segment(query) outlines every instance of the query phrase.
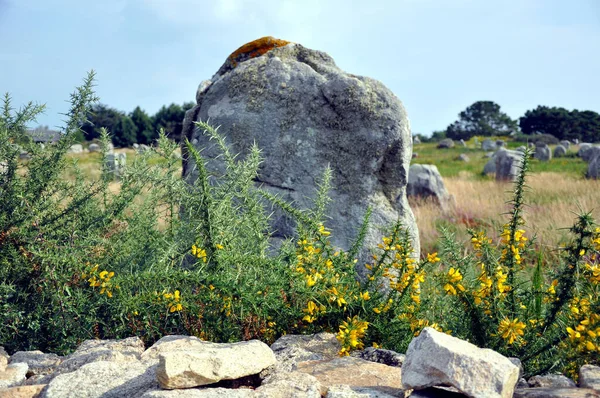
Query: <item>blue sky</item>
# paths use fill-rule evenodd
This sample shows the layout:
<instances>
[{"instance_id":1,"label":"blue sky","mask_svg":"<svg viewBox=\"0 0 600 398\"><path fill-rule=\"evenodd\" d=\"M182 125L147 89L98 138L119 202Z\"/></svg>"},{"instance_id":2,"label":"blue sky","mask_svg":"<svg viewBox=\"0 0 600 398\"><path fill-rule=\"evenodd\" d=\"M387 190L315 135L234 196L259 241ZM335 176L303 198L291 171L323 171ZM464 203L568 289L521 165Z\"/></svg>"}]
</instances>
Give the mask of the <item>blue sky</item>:
<instances>
[{"instance_id":1,"label":"blue sky","mask_svg":"<svg viewBox=\"0 0 600 398\"><path fill-rule=\"evenodd\" d=\"M545 105L600 112L600 0L262 0L103 0L0 0L0 93L9 92L18 107L30 100L47 104L47 114L38 119L39 124L60 125L68 106L69 95L91 68L97 71L97 92L103 103L129 113L137 105L152 115L164 104L194 101L197 84L213 75L229 54L246 42L269 35L329 53L340 68L350 73L372 77L381 81L401 99L407 109L413 132L426 134L443 129L456 120L459 112L477 100L494 100L514 119L538 105Z\"/></svg>"}]
</instances>

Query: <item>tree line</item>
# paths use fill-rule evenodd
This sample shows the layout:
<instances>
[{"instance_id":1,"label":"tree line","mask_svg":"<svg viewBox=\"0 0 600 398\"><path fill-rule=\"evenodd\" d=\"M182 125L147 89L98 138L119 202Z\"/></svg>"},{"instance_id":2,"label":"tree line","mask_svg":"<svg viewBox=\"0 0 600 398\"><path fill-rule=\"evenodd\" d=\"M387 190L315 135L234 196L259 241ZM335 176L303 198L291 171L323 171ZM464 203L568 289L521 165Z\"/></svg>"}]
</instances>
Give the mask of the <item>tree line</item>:
<instances>
[{"instance_id":1,"label":"tree line","mask_svg":"<svg viewBox=\"0 0 600 398\"><path fill-rule=\"evenodd\" d=\"M477 101L459 114L458 120L449 125L445 130L434 132L429 140L436 140L447 138L458 140L462 139L467 140L474 136L499 136L523 134L527 135L546 134L551 135L560 140L572 140L577 139L583 142L600 142L600 114L593 111L568 110L560 107L539 106L532 110L528 110L517 120L512 119L500 109L500 105L490 101ZM422 139L428 140L420 134L416 134Z\"/></svg>"},{"instance_id":2,"label":"tree line","mask_svg":"<svg viewBox=\"0 0 600 398\"><path fill-rule=\"evenodd\" d=\"M182 105L174 103L161 107L152 117L138 106L128 114L103 104L95 104L87 114L87 120L81 127L83 134L80 138L89 141L100 137L100 130L103 126L110 132L114 146L119 147L129 147L135 143L151 145L158 137L161 127L171 139L179 141L181 137L182 127L185 112L194 106L194 102L187 102Z\"/></svg>"}]
</instances>

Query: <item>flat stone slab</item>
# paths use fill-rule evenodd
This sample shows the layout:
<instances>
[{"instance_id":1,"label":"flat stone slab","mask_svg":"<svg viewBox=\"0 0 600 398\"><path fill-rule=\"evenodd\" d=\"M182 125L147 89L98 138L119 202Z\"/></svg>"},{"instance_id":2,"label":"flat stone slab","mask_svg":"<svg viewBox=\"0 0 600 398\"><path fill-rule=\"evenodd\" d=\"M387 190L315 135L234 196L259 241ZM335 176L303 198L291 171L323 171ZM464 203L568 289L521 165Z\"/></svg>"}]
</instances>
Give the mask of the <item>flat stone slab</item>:
<instances>
[{"instance_id":1,"label":"flat stone slab","mask_svg":"<svg viewBox=\"0 0 600 398\"><path fill-rule=\"evenodd\" d=\"M298 363L297 370L314 376L321 383L321 395L326 395L330 386L339 385L347 385L351 387L367 387L376 389L379 387L391 388L399 391L402 390L401 372L401 368L389 366L352 357L344 357L331 360L319 361L309 361Z\"/></svg>"},{"instance_id":2,"label":"flat stone slab","mask_svg":"<svg viewBox=\"0 0 600 398\"><path fill-rule=\"evenodd\" d=\"M190 388L214 383L224 380L233 380L252 375L257 374L276 363L276 359L272 350L264 343L257 340L228 344L207 344L197 351L189 351L165 352L160 355L156 376L162 388L169 389Z\"/></svg>"}]
</instances>

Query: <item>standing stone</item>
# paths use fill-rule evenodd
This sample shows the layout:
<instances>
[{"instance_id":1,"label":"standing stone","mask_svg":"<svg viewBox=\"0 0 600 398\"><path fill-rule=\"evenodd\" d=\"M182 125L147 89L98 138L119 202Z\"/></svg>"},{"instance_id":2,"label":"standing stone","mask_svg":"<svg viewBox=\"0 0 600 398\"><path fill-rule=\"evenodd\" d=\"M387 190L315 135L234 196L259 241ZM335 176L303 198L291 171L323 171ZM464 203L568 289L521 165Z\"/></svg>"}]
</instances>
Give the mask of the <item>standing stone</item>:
<instances>
[{"instance_id":1,"label":"standing stone","mask_svg":"<svg viewBox=\"0 0 600 398\"><path fill-rule=\"evenodd\" d=\"M83 146L80 144L75 144L71 146L68 151L69 153L73 153L78 154L83 153Z\"/></svg>"},{"instance_id":2,"label":"standing stone","mask_svg":"<svg viewBox=\"0 0 600 398\"><path fill-rule=\"evenodd\" d=\"M410 165L407 190L407 194L410 196L425 198L431 198L439 204L443 208L447 208L451 197L446 189L442 178L436 166L435 165L417 164Z\"/></svg>"},{"instance_id":3,"label":"standing stone","mask_svg":"<svg viewBox=\"0 0 600 398\"><path fill-rule=\"evenodd\" d=\"M449 148L453 148L455 145L452 139L448 138L442 140L438 143L437 148L444 149Z\"/></svg>"},{"instance_id":4,"label":"standing stone","mask_svg":"<svg viewBox=\"0 0 600 398\"><path fill-rule=\"evenodd\" d=\"M360 258L369 258L368 248L375 246L382 236L378 227L391 224L400 219L411 235L415 252L419 252L418 230L406 197L406 187L412 148L410 128L405 109L399 99L381 83L371 78L348 74L337 67L333 59L325 53L269 37L246 44L233 53L210 81L201 83L197 95L198 105L186 112L182 133L201 151L210 171L224 170L218 146L192 122L210 120L211 125L217 126L234 154L247 155L253 143L257 144L264 160L256 180L258 185L303 209L310 208L316 191L316 183L328 164L332 170L331 205L328 210L329 221L326 226L334 231L331 241L336 246L346 249L356 236L367 208L372 207L371 225ZM294 236L294 224L284 212L277 210L271 219L275 239L284 239ZM183 152L183 175L190 184L197 179L197 169Z\"/></svg>"},{"instance_id":5,"label":"standing stone","mask_svg":"<svg viewBox=\"0 0 600 398\"><path fill-rule=\"evenodd\" d=\"M514 181L517 177L520 171L520 167L522 163L523 154L521 152L509 150L502 149L497 152L495 158L494 158L496 166L496 181Z\"/></svg>"},{"instance_id":6,"label":"standing stone","mask_svg":"<svg viewBox=\"0 0 600 398\"><path fill-rule=\"evenodd\" d=\"M586 152L592 147L592 144L588 143L580 143L579 146L577 154L577 156L583 158L585 162L586 161L585 157Z\"/></svg>"},{"instance_id":7,"label":"standing stone","mask_svg":"<svg viewBox=\"0 0 600 398\"><path fill-rule=\"evenodd\" d=\"M557 158L566 156L567 152L567 148L565 146L561 145L557 145L554 150L553 155L553 156Z\"/></svg>"},{"instance_id":8,"label":"standing stone","mask_svg":"<svg viewBox=\"0 0 600 398\"><path fill-rule=\"evenodd\" d=\"M414 136L413 139L413 144L421 144L421 141L419 137L418 136Z\"/></svg>"},{"instance_id":9,"label":"standing stone","mask_svg":"<svg viewBox=\"0 0 600 398\"><path fill-rule=\"evenodd\" d=\"M582 159L586 162L590 163L600 156L600 146L589 146L584 152L582 156Z\"/></svg>"},{"instance_id":10,"label":"standing stone","mask_svg":"<svg viewBox=\"0 0 600 398\"><path fill-rule=\"evenodd\" d=\"M589 179L600 179L600 156L597 156L589 162L587 171L586 176Z\"/></svg>"},{"instance_id":11,"label":"standing stone","mask_svg":"<svg viewBox=\"0 0 600 398\"><path fill-rule=\"evenodd\" d=\"M97 152L101 152L101 146L95 143L91 143L88 147L89 151L93 153Z\"/></svg>"},{"instance_id":12,"label":"standing stone","mask_svg":"<svg viewBox=\"0 0 600 398\"><path fill-rule=\"evenodd\" d=\"M470 397L512 397L513 392L519 376L519 369L507 358L496 352L489 349L481 349L470 343L437 331L427 326L409 345L405 361L402 366L402 383L405 388L418 390L434 386L451 386Z\"/></svg>"},{"instance_id":13,"label":"standing stone","mask_svg":"<svg viewBox=\"0 0 600 398\"><path fill-rule=\"evenodd\" d=\"M482 174L486 175L489 174L495 174L496 172L496 154L492 153L492 155L486 164L485 165Z\"/></svg>"},{"instance_id":14,"label":"standing stone","mask_svg":"<svg viewBox=\"0 0 600 398\"><path fill-rule=\"evenodd\" d=\"M486 139L482 141L482 150L487 151L493 151L497 149L496 146L495 142L490 139Z\"/></svg>"},{"instance_id":15,"label":"standing stone","mask_svg":"<svg viewBox=\"0 0 600 398\"><path fill-rule=\"evenodd\" d=\"M105 160L105 164L109 171L114 174L115 178L119 178L123 173L123 169L126 164L126 153L108 153Z\"/></svg>"},{"instance_id":16,"label":"standing stone","mask_svg":"<svg viewBox=\"0 0 600 398\"><path fill-rule=\"evenodd\" d=\"M536 145L534 156L537 159L541 161L548 161L552 159L552 153L548 145L544 143L540 142L539 141Z\"/></svg>"},{"instance_id":17,"label":"standing stone","mask_svg":"<svg viewBox=\"0 0 600 398\"><path fill-rule=\"evenodd\" d=\"M567 149L567 150L569 149L571 144L570 141L566 140L561 140L560 142L560 146L561 145Z\"/></svg>"},{"instance_id":18,"label":"standing stone","mask_svg":"<svg viewBox=\"0 0 600 398\"><path fill-rule=\"evenodd\" d=\"M515 147L515 151L518 151L524 153L526 151L527 147L525 146L520 146L516 148Z\"/></svg>"},{"instance_id":19,"label":"standing stone","mask_svg":"<svg viewBox=\"0 0 600 398\"><path fill-rule=\"evenodd\" d=\"M470 160L470 159L467 154L462 153L464 154L460 154L457 158L457 160L464 162L469 162Z\"/></svg>"},{"instance_id":20,"label":"standing stone","mask_svg":"<svg viewBox=\"0 0 600 398\"><path fill-rule=\"evenodd\" d=\"M467 145L465 141L463 140L465 139L460 139L459 141L459 145L463 147L466 147Z\"/></svg>"}]
</instances>

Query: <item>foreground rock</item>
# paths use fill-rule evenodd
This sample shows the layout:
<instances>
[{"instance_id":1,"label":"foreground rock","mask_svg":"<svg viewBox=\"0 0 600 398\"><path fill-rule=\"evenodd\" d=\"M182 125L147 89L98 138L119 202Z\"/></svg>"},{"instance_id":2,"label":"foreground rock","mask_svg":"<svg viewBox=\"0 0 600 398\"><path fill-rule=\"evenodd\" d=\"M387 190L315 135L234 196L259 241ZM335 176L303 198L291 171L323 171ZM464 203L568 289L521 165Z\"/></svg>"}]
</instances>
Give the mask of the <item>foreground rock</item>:
<instances>
[{"instance_id":1,"label":"foreground rock","mask_svg":"<svg viewBox=\"0 0 600 398\"><path fill-rule=\"evenodd\" d=\"M420 335L412 340L406 354L406 359L402 367L402 381L404 388L417 390L435 386L451 386L471 397L512 397L519 374L519 369L507 358L492 350L479 348L472 344L437 331L431 328L424 328Z\"/></svg>"},{"instance_id":2,"label":"foreground rock","mask_svg":"<svg viewBox=\"0 0 600 398\"><path fill-rule=\"evenodd\" d=\"M169 389L177 389L195 387L218 382L222 380L233 380L259 373L268 367L274 365L276 361L275 355L267 345L257 340L230 344L207 344L199 350L187 352L182 351L164 353L160 355L160 361L156 372L156 376L162 388Z\"/></svg>"},{"instance_id":3,"label":"foreground rock","mask_svg":"<svg viewBox=\"0 0 600 398\"><path fill-rule=\"evenodd\" d=\"M209 120L213 126L221 126L219 130L229 145L232 153L247 156L254 142L259 147L264 160L256 180L258 185L303 209L311 208L318 180L328 164L333 172L328 228L333 229L332 244L347 249L358 231L367 208L372 207L371 226L360 258L369 258L368 248L379 243L383 234L374 226L391 224L400 219L410 232L415 252L419 252L418 232L414 217L406 198L406 188L412 145L408 116L400 100L381 83L371 78L353 75L342 71L326 53L306 48L300 45L268 37L248 43L233 53L211 80L201 83L197 95L197 105L186 113L182 133L202 152L211 173L224 170L217 146L192 122ZM294 226L287 214L277 209L271 218L275 238L284 239L294 235ZM182 173L188 182L196 181L197 173L192 162L184 160Z\"/></svg>"},{"instance_id":4,"label":"foreground rock","mask_svg":"<svg viewBox=\"0 0 600 398\"><path fill-rule=\"evenodd\" d=\"M579 383L580 387L586 388L590 388L595 389L600 391L600 367L593 365L584 365L580 368L579 375Z\"/></svg>"},{"instance_id":5,"label":"foreground rock","mask_svg":"<svg viewBox=\"0 0 600 398\"><path fill-rule=\"evenodd\" d=\"M26 363L28 367L27 377L36 376L44 376L53 373L62 362L62 358L60 356L53 354L46 354L40 351L19 351L10 356L10 363Z\"/></svg>"},{"instance_id":6,"label":"foreground rock","mask_svg":"<svg viewBox=\"0 0 600 398\"><path fill-rule=\"evenodd\" d=\"M321 361L309 361L303 362L298 365L298 371L312 375L320 382L321 388L321 393L324 397L331 386L343 384L353 387L366 387L374 389L382 388L382 392L392 389L398 392L402 392L401 368L388 366L381 364L367 361L359 358L349 357L343 357L331 360ZM351 379L347 375L352 375Z\"/></svg>"},{"instance_id":7,"label":"foreground rock","mask_svg":"<svg viewBox=\"0 0 600 398\"><path fill-rule=\"evenodd\" d=\"M27 364L23 363L15 363L7 365L3 371L0 371L0 389L7 388L20 385L26 380L26 376L28 369Z\"/></svg>"},{"instance_id":8,"label":"foreground rock","mask_svg":"<svg viewBox=\"0 0 600 398\"><path fill-rule=\"evenodd\" d=\"M451 196L446 189L442 178L436 166L435 165L417 164L411 165L409 170L407 192L408 196L433 199L437 203L444 209L447 208L451 200Z\"/></svg>"}]
</instances>

